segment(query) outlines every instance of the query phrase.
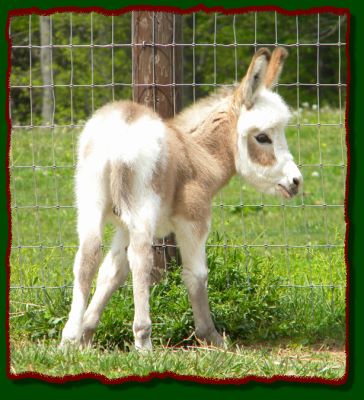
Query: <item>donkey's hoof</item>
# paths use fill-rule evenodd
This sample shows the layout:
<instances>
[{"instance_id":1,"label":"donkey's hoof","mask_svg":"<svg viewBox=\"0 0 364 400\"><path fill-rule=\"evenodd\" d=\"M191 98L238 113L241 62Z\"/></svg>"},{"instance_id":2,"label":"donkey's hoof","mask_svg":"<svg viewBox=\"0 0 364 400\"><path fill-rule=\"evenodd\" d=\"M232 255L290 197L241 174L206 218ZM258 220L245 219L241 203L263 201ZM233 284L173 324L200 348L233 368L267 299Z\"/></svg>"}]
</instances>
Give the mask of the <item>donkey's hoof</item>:
<instances>
[{"instance_id":1,"label":"donkey's hoof","mask_svg":"<svg viewBox=\"0 0 364 400\"><path fill-rule=\"evenodd\" d=\"M222 348L226 348L226 342L223 336L216 332L212 333L214 334L209 335L209 336L206 340L209 345L213 347Z\"/></svg>"},{"instance_id":2,"label":"donkey's hoof","mask_svg":"<svg viewBox=\"0 0 364 400\"><path fill-rule=\"evenodd\" d=\"M225 347L225 342L224 337L219 334L220 333L215 332L214 335L211 336L210 341L213 346L218 347Z\"/></svg>"},{"instance_id":3,"label":"donkey's hoof","mask_svg":"<svg viewBox=\"0 0 364 400\"><path fill-rule=\"evenodd\" d=\"M86 329L83 334L81 338L80 344L82 348L87 348L92 347L93 343L93 340L94 330L90 329Z\"/></svg>"},{"instance_id":4,"label":"donkey's hoof","mask_svg":"<svg viewBox=\"0 0 364 400\"><path fill-rule=\"evenodd\" d=\"M61 350L67 350L76 349L80 347L80 341L75 338L63 337L62 337L61 341L58 347Z\"/></svg>"},{"instance_id":5,"label":"donkey's hoof","mask_svg":"<svg viewBox=\"0 0 364 400\"><path fill-rule=\"evenodd\" d=\"M196 333L197 339L201 342L210 346L222 348L226 348L226 342L223 336L221 336L215 329L214 331L207 333L206 333L202 335L198 333Z\"/></svg>"},{"instance_id":6,"label":"donkey's hoof","mask_svg":"<svg viewBox=\"0 0 364 400\"><path fill-rule=\"evenodd\" d=\"M138 339L137 339L134 346L137 351L142 353L146 353L152 351L153 349L152 343L150 338L142 340Z\"/></svg>"},{"instance_id":7,"label":"donkey's hoof","mask_svg":"<svg viewBox=\"0 0 364 400\"><path fill-rule=\"evenodd\" d=\"M72 348L76 348L80 346L80 342L81 336L78 329L77 329L72 325L68 323L67 322L63 330L62 335L61 344L60 342L59 348L64 349Z\"/></svg>"}]
</instances>

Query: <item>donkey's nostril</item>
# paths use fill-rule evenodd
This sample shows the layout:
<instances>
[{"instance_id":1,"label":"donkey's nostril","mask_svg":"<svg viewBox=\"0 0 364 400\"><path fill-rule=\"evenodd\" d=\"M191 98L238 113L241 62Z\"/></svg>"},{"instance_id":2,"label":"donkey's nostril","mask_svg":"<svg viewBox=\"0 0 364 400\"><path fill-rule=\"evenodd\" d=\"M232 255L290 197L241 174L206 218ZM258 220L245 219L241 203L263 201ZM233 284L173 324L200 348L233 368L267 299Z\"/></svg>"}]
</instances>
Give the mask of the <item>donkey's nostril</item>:
<instances>
[{"instance_id":1,"label":"donkey's nostril","mask_svg":"<svg viewBox=\"0 0 364 400\"><path fill-rule=\"evenodd\" d=\"M300 182L298 178L293 178L293 184L297 186L299 186L299 184Z\"/></svg>"}]
</instances>

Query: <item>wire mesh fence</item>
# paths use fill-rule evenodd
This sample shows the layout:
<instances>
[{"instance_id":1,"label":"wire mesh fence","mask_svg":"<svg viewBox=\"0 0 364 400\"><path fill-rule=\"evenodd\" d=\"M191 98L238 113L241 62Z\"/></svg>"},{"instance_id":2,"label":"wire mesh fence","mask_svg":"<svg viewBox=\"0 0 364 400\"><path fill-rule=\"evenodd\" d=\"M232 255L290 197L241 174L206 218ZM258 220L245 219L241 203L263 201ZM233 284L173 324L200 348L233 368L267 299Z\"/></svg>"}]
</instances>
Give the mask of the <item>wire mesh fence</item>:
<instances>
[{"instance_id":1,"label":"wire mesh fence","mask_svg":"<svg viewBox=\"0 0 364 400\"><path fill-rule=\"evenodd\" d=\"M174 111L178 110L176 92L183 108L221 87L233 87L243 76L253 53L261 46L284 46L290 52L280 82L275 88L289 104L293 115L287 130L289 146L304 177L304 191L296 200L288 201L257 193L237 177L214 198L212 227L207 250L217 249L225 263L229 264L229 253L239 251L245 255L244 267L249 278L253 256L271 257L277 261L276 273L282 278L281 285L292 290L308 289L312 292L329 289L334 297L338 291L344 296L346 281L344 254L345 223L344 211L347 153L345 137L346 71L346 16L327 13L304 15L284 15L277 12L250 12L232 15L196 13L173 17L173 25L180 18L181 35L173 35L171 43L134 43L132 39L132 13L109 16L97 14L57 13L45 18L35 15L12 17L9 34L11 41L10 109L12 123L10 156L12 235L10 262L11 274L11 291L38 293L45 289L69 288L72 284L72 265L77 246L73 189L73 178L76 162L77 137L86 120L99 106L116 99L132 99L134 87L151 86L134 80L132 64L133 47L171 48L182 53L181 75L170 83L161 85L173 87L175 95L171 99ZM113 228L106 228L104 247L108 247ZM151 13L153 22L158 24L158 13ZM226 281L230 285L230 276L227 268Z\"/></svg>"}]
</instances>

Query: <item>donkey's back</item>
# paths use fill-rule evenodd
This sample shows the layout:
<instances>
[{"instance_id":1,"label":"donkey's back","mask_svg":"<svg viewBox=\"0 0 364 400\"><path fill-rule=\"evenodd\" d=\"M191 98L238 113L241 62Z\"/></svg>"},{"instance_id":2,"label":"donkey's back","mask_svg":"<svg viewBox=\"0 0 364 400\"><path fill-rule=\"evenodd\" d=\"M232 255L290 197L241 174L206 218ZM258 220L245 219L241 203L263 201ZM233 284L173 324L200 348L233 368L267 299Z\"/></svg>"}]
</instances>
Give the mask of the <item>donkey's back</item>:
<instances>
[{"instance_id":1,"label":"donkey's back","mask_svg":"<svg viewBox=\"0 0 364 400\"><path fill-rule=\"evenodd\" d=\"M110 103L99 109L87 123L80 137L79 143L78 162L81 164L86 161L86 163L91 155L93 161L103 161L111 162L116 160L132 166L136 169L141 166L137 163L146 162L155 163L161 154L165 137L165 125L159 116L150 109L142 105L129 101L118 101Z\"/></svg>"}]
</instances>

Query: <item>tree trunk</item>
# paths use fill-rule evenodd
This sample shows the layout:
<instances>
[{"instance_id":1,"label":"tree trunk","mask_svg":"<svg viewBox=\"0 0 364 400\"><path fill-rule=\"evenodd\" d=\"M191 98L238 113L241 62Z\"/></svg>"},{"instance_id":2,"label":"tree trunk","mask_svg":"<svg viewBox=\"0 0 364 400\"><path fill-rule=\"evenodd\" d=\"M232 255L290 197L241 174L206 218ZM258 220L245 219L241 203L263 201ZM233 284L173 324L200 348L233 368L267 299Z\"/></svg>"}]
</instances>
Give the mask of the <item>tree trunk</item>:
<instances>
[{"instance_id":1,"label":"tree trunk","mask_svg":"<svg viewBox=\"0 0 364 400\"><path fill-rule=\"evenodd\" d=\"M40 32L41 46L40 53L41 63L42 83L44 87L42 93L42 125L49 125L53 123L53 112L54 106L53 101L52 86L52 73L51 68L52 56L51 52L52 52L50 45L51 41L50 20L50 16L40 16Z\"/></svg>"},{"instance_id":2,"label":"tree trunk","mask_svg":"<svg viewBox=\"0 0 364 400\"><path fill-rule=\"evenodd\" d=\"M182 19L180 15L168 13L140 11L141 12L133 12L132 24L133 62L133 100L152 108L164 118L172 117L181 109L181 89L174 84L181 83L182 67L182 48L173 44L181 42L182 32ZM154 249L155 281L157 281L164 269L177 254L174 235L170 235L162 240L154 239Z\"/></svg>"}]
</instances>

